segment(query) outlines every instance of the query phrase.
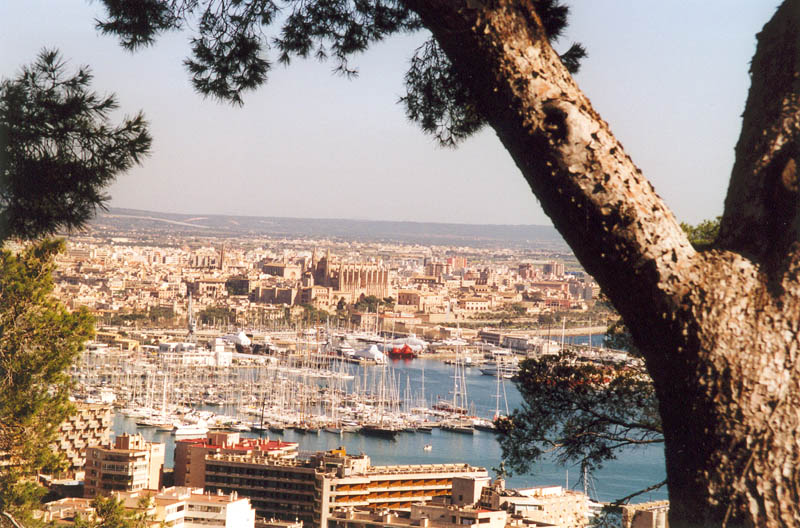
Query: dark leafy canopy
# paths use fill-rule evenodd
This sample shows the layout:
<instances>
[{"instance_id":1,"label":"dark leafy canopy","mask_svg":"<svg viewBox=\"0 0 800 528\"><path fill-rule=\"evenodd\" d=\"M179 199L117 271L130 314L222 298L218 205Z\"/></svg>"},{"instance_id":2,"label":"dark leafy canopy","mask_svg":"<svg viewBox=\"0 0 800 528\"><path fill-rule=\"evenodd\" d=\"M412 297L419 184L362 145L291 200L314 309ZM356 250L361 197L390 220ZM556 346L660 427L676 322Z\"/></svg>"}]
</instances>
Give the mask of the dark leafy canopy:
<instances>
[{"instance_id":1,"label":"dark leafy canopy","mask_svg":"<svg viewBox=\"0 0 800 528\"><path fill-rule=\"evenodd\" d=\"M80 228L106 200L103 190L118 174L127 170L140 161L150 148L151 142L146 123L141 113L115 126L110 123L109 114L119 106L113 96L102 96L88 89L93 77L87 67L81 67L72 75L67 75L65 63L57 51L43 50L32 65L24 67L18 77L0 82L0 241L11 237L34 238L63 229Z\"/></svg>"},{"instance_id":2,"label":"dark leafy canopy","mask_svg":"<svg viewBox=\"0 0 800 528\"><path fill-rule=\"evenodd\" d=\"M334 60L334 71L349 76L358 74L349 61L352 57L392 34L422 30L420 20L398 0L103 0L108 16L97 25L105 33L117 35L125 48L132 49L151 44L160 33L190 27L198 28L191 38L192 56L184 61L195 87L201 94L241 105L243 93L265 84L271 65L265 55L273 47L280 62L287 64L296 57ZM477 112L473 96L459 79L447 58L434 40L430 39L414 52L406 79L406 95L401 98L408 116L444 145L453 146L482 127L485 121ZM550 39L558 40L567 24L568 8L556 0L536 0L535 4ZM570 72L576 72L586 52L580 44L573 44L561 57ZM267 31L277 20L281 26L271 34Z\"/></svg>"},{"instance_id":3,"label":"dark leafy canopy","mask_svg":"<svg viewBox=\"0 0 800 528\"><path fill-rule=\"evenodd\" d=\"M516 384L522 396L522 405L508 417L497 420L504 460L516 471L528 472L547 455L552 454L560 464L576 463L590 472L601 467L605 461L615 459L623 448L649 445L663 442L660 418L652 383L641 365L605 365L583 361L568 353L523 361Z\"/></svg>"},{"instance_id":4,"label":"dark leafy canopy","mask_svg":"<svg viewBox=\"0 0 800 528\"><path fill-rule=\"evenodd\" d=\"M18 255L4 249L0 251L0 452L5 457L0 467L0 511L23 512L37 496L37 486L23 478L41 471L58 471L62 462L49 448L60 424L73 410L67 399L72 380L67 370L82 348L84 342L93 335L93 317L84 309L70 313L52 297L53 284L51 276L54 255L63 249L63 241L44 241L30 246Z\"/></svg>"}]
</instances>

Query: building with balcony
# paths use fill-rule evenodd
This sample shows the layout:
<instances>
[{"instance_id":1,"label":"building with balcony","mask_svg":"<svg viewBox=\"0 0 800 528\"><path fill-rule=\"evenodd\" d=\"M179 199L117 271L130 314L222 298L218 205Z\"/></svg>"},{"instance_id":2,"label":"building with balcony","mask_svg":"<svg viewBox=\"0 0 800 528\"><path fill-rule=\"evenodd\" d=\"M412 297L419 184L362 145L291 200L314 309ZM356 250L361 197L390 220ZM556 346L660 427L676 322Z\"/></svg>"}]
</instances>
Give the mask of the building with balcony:
<instances>
[{"instance_id":1,"label":"building with balcony","mask_svg":"<svg viewBox=\"0 0 800 528\"><path fill-rule=\"evenodd\" d=\"M487 477L486 469L463 464L443 464L372 466L367 455L347 455L343 448L313 455L305 460L282 460L253 453L245 455L215 453L206 455L206 470L205 487L207 491L237 492L250 498L259 516L288 520L301 520L308 526L327 528L327 520L335 508L348 506L377 510L389 508L408 509L414 503L431 501L434 497L450 496L453 478L461 476Z\"/></svg>"},{"instance_id":2,"label":"building with balcony","mask_svg":"<svg viewBox=\"0 0 800 528\"><path fill-rule=\"evenodd\" d=\"M57 440L52 447L66 456L69 464L69 472L77 476L83 473L86 460L86 451L89 446L109 445L112 421L111 405L101 404L76 403L76 412L61 424L57 436Z\"/></svg>"},{"instance_id":3,"label":"building with balcony","mask_svg":"<svg viewBox=\"0 0 800 528\"><path fill-rule=\"evenodd\" d=\"M146 442L142 436L124 434L116 437L114 447L87 447L84 484L84 497L93 497L99 494L107 495L115 491L135 491L147 489L154 490L160 489L165 453L165 444Z\"/></svg>"},{"instance_id":4,"label":"building with balcony","mask_svg":"<svg viewBox=\"0 0 800 528\"><path fill-rule=\"evenodd\" d=\"M227 432L209 432L206 438L184 439L175 441L174 468L174 477L176 486L204 487L206 476L206 455L210 453L235 454L243 455L256 454L264 457L288 460L296 458L297 454L297 443L265 439L241 439L239 433Z\"/></svg>"}]
</instances>

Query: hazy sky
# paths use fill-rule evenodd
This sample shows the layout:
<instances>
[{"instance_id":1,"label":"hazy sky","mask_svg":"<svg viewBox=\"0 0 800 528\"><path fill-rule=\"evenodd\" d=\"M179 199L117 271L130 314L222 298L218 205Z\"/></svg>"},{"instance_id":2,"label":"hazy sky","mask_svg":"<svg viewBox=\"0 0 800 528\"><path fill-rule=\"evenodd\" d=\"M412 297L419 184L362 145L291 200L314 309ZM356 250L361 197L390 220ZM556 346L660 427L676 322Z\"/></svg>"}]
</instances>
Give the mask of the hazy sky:
<instances>
[{"instance_id":1,"label":"hazy sky","mask_svg":"<svg viewBox=\"0 0 800 528\"><path fill-rule=\"evenodd\" d=\"M124 114L144 110L155 138L153 152L144 165L120 177L109 190L113 206L172 212L473 223L550 224L542 209L490 128L453 150L442 149L406 119L397 100L403 92L402 78L414 48L424 39L424 35L402 36L377 46L356 60L361 76L353 81L330 74L331 64L300 60L287 68L276 65L266 86L247 96L243 109L204 100L193 92L181 61L188 51L187 34L168 34L153 47L133 54L123 51L112 37L101 36L94 28L94 19L102 16L100 3L83 0L1 0L0 5L0 77L12 76L44 46L59 48L72 65L88 64L93 70L98 91L117 93ZM747 69L755 47L755 35L777 8L778 0L712 0L698 1L628 0L574 0L569 34L560 43L563 50L573 39L584 43L590 54L576 80L679 219L693 223L721 213L749 81Z\"/></svg>"}]
</instances>

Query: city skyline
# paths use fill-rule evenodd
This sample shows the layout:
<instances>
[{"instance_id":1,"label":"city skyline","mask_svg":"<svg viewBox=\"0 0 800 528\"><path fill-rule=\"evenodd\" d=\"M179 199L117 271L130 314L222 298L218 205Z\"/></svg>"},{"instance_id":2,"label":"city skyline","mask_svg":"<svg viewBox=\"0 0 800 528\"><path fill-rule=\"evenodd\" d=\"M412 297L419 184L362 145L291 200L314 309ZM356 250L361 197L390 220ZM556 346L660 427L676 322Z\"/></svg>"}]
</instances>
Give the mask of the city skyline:
<instances>
[{"instance_id":1,"label":"city skyline","mask_svg":"<svg viewBox=\"0 0 800 528\"><path fill-rule=\"evenodd\" d=\"M413 50L425 38L421 35L399 36L375 47L356 60L361 77L351 81L330 74L331 65L298 60L289 68L275 67L266 86L246 96L243 109L204 100L193 92L181 63L188 47L186 34L163 35L154 47L130 55L113 40L96 32L93 19L103 17L99 3L55 4L43 2L10 2L0 7L0 17L15 21L0 38L0 76L7 78L32 61L42 46L58 47L72 67L86 63L93 69L97 91L117 93L123 115L143 110L150 121L155 141L152 156L109 188L110 206L183 213L492 224L550 224L508 155L490 130L485 130L455 150L442 149L405 118L397 100L403 89L402 78ZM755 46L755 36L774 10L773 2L718 2L684 8L650 2L620 2L609 6L575 1L569 31L557 47L562 49L575 39L585 44L590 54L576 80L680 220L694 223L721 213L748 83L747 69Z\"/></svg>"}]
</instances>

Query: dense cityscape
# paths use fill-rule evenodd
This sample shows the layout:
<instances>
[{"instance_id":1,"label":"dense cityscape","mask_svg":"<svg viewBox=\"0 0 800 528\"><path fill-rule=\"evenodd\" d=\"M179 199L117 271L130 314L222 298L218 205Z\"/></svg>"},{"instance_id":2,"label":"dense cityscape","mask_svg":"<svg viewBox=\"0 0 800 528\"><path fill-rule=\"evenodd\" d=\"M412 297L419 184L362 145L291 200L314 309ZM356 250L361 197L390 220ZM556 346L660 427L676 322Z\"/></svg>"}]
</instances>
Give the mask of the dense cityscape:
<instances>
[{"instance_id":1,"label":"dense cityscape","mask_svg":"<svg viewBox=\"0 0 800 528\"><path fill-rule=\"evenodd\" d=\"M492 528L697 528L709 526L800 526L800 276L798 146L800 138L800 0L694 3L691 13L664 2L380 0L160 0L72 2L0 1L4 58L0 75L0 528L270 527L275 528L448 528L484 524Z\"/></svg>"},{"instance_id":2,"label":"dense cityscape","mask_svg":"<svg viewBox=\"0 0 800 528\"><path fill-rule=\"evenodd\" d=\"M264 526L287 527L450 526L465 524L578 527L588 525L603 506L585 480L581 489L555 483L524 488L507 488L504 471L470 464L467 452L449 452L447 461L426 463L424 455L448 441L446 435L473 436L493 445L496 423L510 412L507 393L524 357L557 356L568 348L583 362L635 362L625 352L591 345L616 316L598 300L599 289L566 249L542 242L508 248L345 239L341 237L218 235L150 231L147 235L100 220L89 231L69 237L66 251L56 258L55 294L70 310L88 306L97 319L97 332L72 372L77 413L60 426L57 449L69 459L69 470L40 478L58 499L43 504L38 518L66 525L93 514L95 497L113 494L127 509L144 513L152 526ZM355 438L422 447L409 463L373 464L369 452L347 452ZM627 506L622 515L627 527L665 518L666 501ZM411 364L423 364L421 374L402 368ZM469 384L483 391L483 395L467 395ZM587 337L584 345L574 345L573 336ZM467 382L467 371L483 383Z\"/></svg>"}]
</instances>

